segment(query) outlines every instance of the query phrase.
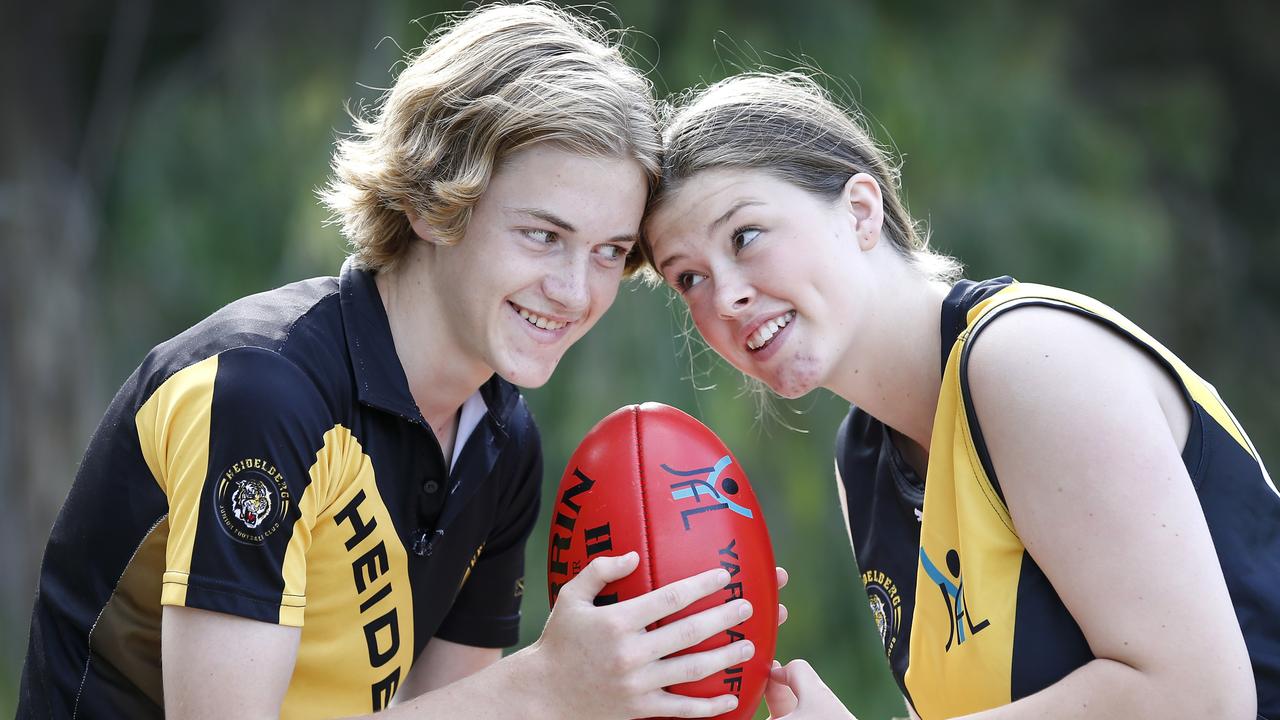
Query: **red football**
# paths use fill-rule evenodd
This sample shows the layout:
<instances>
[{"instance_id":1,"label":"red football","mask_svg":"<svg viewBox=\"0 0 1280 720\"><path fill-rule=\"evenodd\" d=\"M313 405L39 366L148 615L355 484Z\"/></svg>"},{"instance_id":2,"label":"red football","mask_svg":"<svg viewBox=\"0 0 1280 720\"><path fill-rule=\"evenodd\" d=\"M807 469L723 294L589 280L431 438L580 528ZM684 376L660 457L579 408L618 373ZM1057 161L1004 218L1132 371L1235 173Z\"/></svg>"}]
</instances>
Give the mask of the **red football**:
<instances>
[{"instance_id":1,"label":"red football","mask_svg":"<svg viewBox=\"0 0 1280 720\"><path fill-rule=\"evenodd\" d=\"M739 699L738 709L718 717L737 720L751 717L761 701L775 647L777 624L777 589L773 554L763 515L743 469L715 434L691 416L664 404L648 403L621 408L603 419L589 432L571 458L558 489L549 545L548 578L552 606L559 590L596 555L619 555L635 550L641 557L636 571L603 589L596 604L625 600L708 569L723 567L732 574L727 586L663 621L660 625L740 597L750 600L754 611L746 621L685 651L692 652L715 648L746 637L756 648L752 659L693 683L672 686L670 691L703 698L734 693Z\"/></svg>"}]
</instances>

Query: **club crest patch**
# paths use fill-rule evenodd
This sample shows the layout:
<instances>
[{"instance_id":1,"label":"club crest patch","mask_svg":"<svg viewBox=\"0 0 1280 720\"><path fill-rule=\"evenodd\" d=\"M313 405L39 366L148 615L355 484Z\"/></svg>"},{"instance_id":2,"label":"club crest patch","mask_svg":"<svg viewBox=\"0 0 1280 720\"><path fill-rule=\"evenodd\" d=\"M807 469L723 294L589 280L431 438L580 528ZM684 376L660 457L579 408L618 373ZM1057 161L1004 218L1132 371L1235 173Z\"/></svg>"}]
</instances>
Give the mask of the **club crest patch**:
<instances>
[{"instance_id":1,"label":"club crest patch","mask_svg":"<svg viewBox=\"0 0 1280 720\"><path fill-rule=\"evenodd\" d=\"M868 596L869 605L883 643L886 656L891 656L901 627L901 600L896 585L884 571L870 570L863 573L862 577Z\"/></svg>"},{"instance_id":2,"label":"club crest patch","mask_svg":"<svg viewBox=\"0 0 1280 720\"><path fill-rule=\"evenodd\" d=\"M258 458L248 458L232 464L220 475L214 500L220 525L231 538L243 544L259 545L278 530L289 508L291 497L285 479L272 463Z\"/></svg>"}]
</instances>

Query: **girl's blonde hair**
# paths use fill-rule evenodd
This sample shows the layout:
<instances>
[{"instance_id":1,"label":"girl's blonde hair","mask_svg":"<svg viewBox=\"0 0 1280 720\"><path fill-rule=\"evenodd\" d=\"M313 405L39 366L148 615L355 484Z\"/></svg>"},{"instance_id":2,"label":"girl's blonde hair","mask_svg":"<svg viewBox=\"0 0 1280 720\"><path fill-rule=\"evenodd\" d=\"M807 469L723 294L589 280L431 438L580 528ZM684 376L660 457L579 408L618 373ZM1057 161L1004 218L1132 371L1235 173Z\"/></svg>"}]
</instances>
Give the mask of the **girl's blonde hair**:
<instances>
[{"instance_id":1,"label":"girl's blonde hair","mask_svg":"<svg viewBox=\"0 0 1280 720\"><path fill-rule=\"evenodd\" d=\"M357 264L373 270L391 269L402 259L416 236L405 214L410 211L428 221L438 242L452 245L463 237L474 205L486 189L497 166L510 154L539 142L549 142L585 156L635 159L644 169L652 189L659 174L660 138L650 83L623 59L621 49L598 23L545 4L487 6L439 27L410 61L368 118L353 113L356 134L338 142L332 161L332 179L319 195L352 247ZM642 262L638 254L628 260L628 271Z\"/></svg>"},{"instance_id":2,"label":"girl's blonde hair","mask_svg":"<svg viewBox=\"0 0 1280 720\"><path fill-rule=\"evenodd\" d=\"M730 77L702 90L689 91L670 105L665 132L661 180L647 212L651 214L689 178L700 171L716 168L739 168L765 171L825 199L835 201L851 176L863 172L873 177L883 190L884 234L901 254L932 278L951 280L959 276L960 264L952 258L929 250L927 231L909 214L900 193L900 173L889 152L880 147L853 115L841 109L815 80L799 72L750 72ZM642 249L651 261L648 245Z\"/></svg>"}]
</instances>

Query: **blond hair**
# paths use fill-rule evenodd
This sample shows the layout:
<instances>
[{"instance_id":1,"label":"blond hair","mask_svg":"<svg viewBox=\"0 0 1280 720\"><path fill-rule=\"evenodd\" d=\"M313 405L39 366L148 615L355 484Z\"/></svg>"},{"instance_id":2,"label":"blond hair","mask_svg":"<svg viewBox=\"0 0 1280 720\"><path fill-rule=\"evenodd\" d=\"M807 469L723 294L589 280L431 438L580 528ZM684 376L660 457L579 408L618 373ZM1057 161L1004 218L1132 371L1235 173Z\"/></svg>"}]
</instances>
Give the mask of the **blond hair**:
<instances>
[{"instance_id":1,"label":"blond hair","mask_svg":"<svg viewBox=\"0 0 1280 720\"><path fill-rule=\"evenodd\" d=\"M690 90L670 106L664 137L664 153L661 180L649 207L650 215L689 178L700 171L715 168L760 169L825 199L835 201L851 176L863 172L873 177L882 189L884 212L884 234L902 255L932 278L952 280L960 274L959 262L928 249L927 233L909 213L900 192L900 172L885 149L881 148L853 114L842 110L815 80L799 72L752 72L730 77L702 90ZM647 244L643 249L647 260L653 262Z\"/></svg>"},{"instance_id":2,"label":"blond hair","mask_svg":"<svg viewBox=\"0 0 1280 720\"><path fill-rule=\"evenodd\" d=\"M545 4L486 6L438 28L409 62L368 119L352 113L357 133L337 143L332 163L332 179L319 195L352 247L357 264L375 270L391 269L402 259L416 236L405 214L410 211L426 220L440 244L454 244L463 237L474 205L487 187L496 168L508 154L545 141L586 156L627 158L639 162L654 188L659 170L660 138L650 83L623 59L621 49L598 23ZM643 262L638 255L628 259L628 271Z\"/></svg>"}]
</instances>

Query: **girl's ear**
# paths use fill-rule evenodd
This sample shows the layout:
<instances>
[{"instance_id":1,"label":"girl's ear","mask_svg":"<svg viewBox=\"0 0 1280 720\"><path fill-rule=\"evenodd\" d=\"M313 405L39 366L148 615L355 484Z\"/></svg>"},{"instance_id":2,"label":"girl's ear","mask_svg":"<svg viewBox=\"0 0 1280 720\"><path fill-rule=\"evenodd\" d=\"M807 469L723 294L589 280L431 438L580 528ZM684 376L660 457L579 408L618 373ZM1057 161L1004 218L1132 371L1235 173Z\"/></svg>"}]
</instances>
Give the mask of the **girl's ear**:
<instances>
[{"instance_id":1,"label":"girl's ear","mask_svg":"<svg viewBox=\"0 0 1280 720\"><path fill-rule=\"evenodd\" d=\"M877 181L868 173L856 173L845 183L841 196L842 206L849 212L854 224L855 236L860 248L865 251L873 248L878 243L883 225L883 209L881 189Z\"/></svg>"}]
</instances>

